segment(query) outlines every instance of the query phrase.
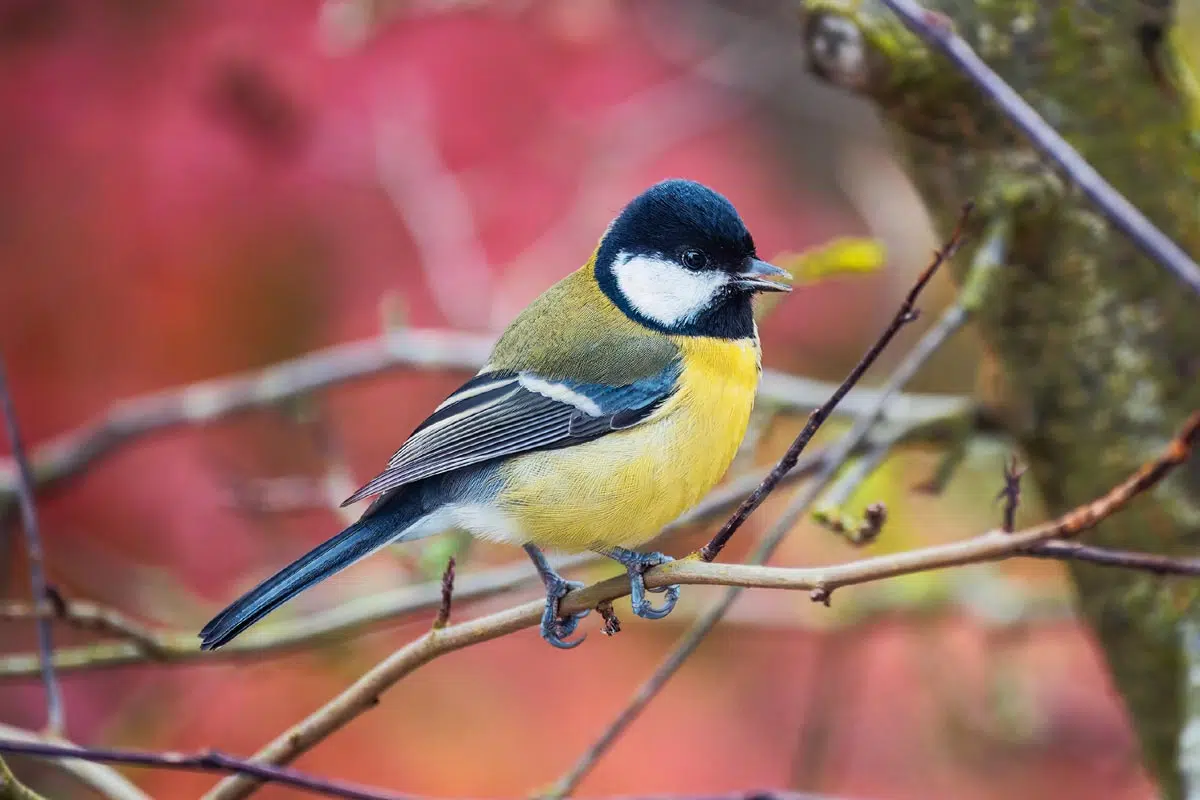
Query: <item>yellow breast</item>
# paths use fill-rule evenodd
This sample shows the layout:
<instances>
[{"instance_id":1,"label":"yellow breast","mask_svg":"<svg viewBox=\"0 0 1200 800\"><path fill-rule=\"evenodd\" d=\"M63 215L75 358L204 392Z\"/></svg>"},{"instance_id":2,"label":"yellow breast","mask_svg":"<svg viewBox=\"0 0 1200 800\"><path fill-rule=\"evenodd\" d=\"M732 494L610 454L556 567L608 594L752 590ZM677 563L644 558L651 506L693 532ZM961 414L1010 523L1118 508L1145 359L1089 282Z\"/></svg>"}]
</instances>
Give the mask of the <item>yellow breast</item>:
<instances>
[{"instance_id":1,"label":"yellow breast","mask_svg":"<svg viewBox=\"0 0 1200 800\"><path fill-rule=\"evenodd\" d=\"M677 336L683 366L677 391L646 421L626 431L614 432L580 446L519 456L504 466L506 488L496 501L527 540L540 546L564 550L581 550L613 545L631 547L644 543L710 491L728 469L745 434L760 374L760 352L757 340L727 340Z\"/></svg>"}]
</instances>

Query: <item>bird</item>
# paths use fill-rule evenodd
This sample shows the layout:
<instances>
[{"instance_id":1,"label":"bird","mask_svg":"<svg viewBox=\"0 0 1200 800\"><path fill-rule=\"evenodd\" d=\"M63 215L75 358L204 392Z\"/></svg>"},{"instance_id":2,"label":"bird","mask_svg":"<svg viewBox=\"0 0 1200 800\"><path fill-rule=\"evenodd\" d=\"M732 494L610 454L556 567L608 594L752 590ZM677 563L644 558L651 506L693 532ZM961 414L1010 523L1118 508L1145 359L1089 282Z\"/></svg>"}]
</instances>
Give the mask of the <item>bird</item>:
<instances>
[{"instance_id":1,"label":"bird","mask_svg":"<svg viewBox=\"0 0 1200 800\"><path fill-rule=\"evenodd\" d=\"M552 286L525 308L503 333L482 369L432 411L395 453L384 471L361 487L343 505L374 498L356 522L257 585L218 614L200 632L201 650L217 649L304 590L389 544L414 541L455 527L482 539L523 546L542 580L547 597L539 631L556 648L571 649L584 640L573 636L586 611L564 617L559 614L560 600L582 584L564 579L549 563L543 550L602 553L622 565L629 576L632 612L645 619L661 619L670 613L680 596L677 584L651 590L665 595L661 606L649 601L643 575L648 570L673 559L663 553L636 551L720 482L745 436L761 373L761 351L751 298L762 292L790 292L788 272L758 258L754 240L732 203L713 189L691 180L669 179L653 185L629 202L609 225L587 263Z\"/></svg>"}]
</instances>

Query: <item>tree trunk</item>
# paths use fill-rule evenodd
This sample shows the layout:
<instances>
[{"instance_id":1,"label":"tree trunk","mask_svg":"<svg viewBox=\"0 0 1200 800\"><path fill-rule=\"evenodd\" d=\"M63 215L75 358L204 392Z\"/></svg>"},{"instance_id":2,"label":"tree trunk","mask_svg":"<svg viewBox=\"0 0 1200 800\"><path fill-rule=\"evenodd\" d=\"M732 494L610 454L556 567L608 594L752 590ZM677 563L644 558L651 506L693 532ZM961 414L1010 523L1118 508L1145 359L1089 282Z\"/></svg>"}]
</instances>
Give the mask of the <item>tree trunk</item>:
<instances>
[{"instance_id":1,"label":"tree trunk","mask_svg":"<svg viewBox=\"0 0 1200 800\"><path fill-rule=\"evenodd\" d=\"M1192 409L1200 408L1200 299L1134 248L1026 145L951 65L930 52L875 1L808 0L805 42L815 69L826 79L864 93L879 107L918 186L944 230L969 197L980 201L979 223L1006 235L1006 258L977 321L1004 380L1009 426L1051 511L1057 514L1103 493L1158 449ZM1111 182L1192 256L1200 255L1200 149L1189 126L1188 100L1172 81L1172 63L1155 32L1165 9L1126 0L942 0L924 3L949 17L957 31ZM1071 566L1082 612L1093 627L1135 723L1148 765L1168 798L1200 791L1200 733L1180 739L1189 715L1188 671L1188 620L1196 583L1080 564ZM1161 553L1196 553L1200 528L1200 466L1195 458L1170 481L1089 535L1094 544ZM959 274L972 255L968 251L958 259Z\"/></svg>"}]
</instances>

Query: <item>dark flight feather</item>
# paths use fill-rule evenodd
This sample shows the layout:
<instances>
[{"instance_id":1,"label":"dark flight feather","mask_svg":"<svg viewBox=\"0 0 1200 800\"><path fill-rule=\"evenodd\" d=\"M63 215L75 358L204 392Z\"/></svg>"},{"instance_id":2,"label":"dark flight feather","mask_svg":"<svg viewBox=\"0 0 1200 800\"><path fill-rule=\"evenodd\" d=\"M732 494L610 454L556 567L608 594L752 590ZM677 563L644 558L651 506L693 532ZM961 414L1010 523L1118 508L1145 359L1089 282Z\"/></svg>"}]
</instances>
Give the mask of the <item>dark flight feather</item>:
<instances>
[{"instance_id":1,"label":"dark flight feather","mask_svg":"<svg viewBox=\"0 0 1200 800\"><path fill-rule=\"evenodd\" d=\"M484 373L465 384L422 424L392 458L387 469L348 498L344 506L425 478L507 456L570 446L598 438L610 432L625 429L643 421L674 392L680 369L679 362L673 361L657 374L623 386L563 381L546 381L591 401L599 414L589 413L573 403L542 394L521 384L519 372L503 371Z\"/></svg>"}]
</instances>

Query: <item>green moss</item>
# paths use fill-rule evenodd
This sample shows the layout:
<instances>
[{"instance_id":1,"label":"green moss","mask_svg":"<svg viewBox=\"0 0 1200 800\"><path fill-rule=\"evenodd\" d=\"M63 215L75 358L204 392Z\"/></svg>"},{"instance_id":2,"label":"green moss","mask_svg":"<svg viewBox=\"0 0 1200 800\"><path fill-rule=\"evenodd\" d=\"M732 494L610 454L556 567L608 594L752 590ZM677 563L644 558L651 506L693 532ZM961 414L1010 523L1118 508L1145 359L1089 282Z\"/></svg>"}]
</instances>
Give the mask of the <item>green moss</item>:
<instances>
[{"instance_id":1,"label":"green moss","mask_svg":"<svg viewBox=\"0 0 1200 800\"><path fill-rule=\"evenodd\" d=\"M1007 266L992 281L978 318L987 345L1002 367L1013 395L1014 429L1051 510L1063 511L1101 495L1159 447L1190 410L1200 407L1200 302L1120 236L997 118L988 103L875 2L810 1L806 6L818 14L836 14L858 26L868 47L869 79L854 88L873 99L894 129L896 144L933 212L947 229L964 199L980 197L983 221L1007 214L1011 237ZM1200 253L1200 154L1190 140L1189 106L1174 101L1154 79L1133 36L1142 12L1136 2L1057 0L943 0L925 4L949 16L957 30L1111 182L1190 253ZM1168 797L1181 794L1176 751L1182 719L1184 678L1177 630L1195 592L1189 587L1143 575L1078 565L1073 570L1082 610L1095 629L1116 681L1132 712L1148 760ZM1097 530L1090 540L1098 544L1158 552L1195 552L1200 514L1200 468L1185 473Z\"/></svg>"}]
</instances>

